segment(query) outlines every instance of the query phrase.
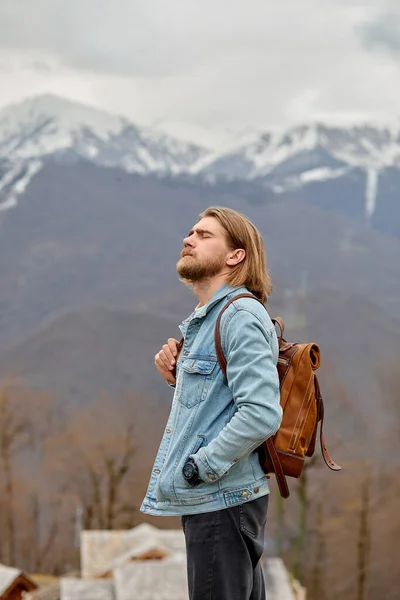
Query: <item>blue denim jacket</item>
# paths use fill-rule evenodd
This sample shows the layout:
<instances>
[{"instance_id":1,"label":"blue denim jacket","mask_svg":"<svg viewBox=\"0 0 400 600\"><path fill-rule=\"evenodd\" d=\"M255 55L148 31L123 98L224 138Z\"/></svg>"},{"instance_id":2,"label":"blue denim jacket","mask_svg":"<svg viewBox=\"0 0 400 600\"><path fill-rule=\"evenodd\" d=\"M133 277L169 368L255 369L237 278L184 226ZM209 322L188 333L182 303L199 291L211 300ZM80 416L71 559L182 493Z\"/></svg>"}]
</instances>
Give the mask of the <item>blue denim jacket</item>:
<instances>
[{"instance_id":1,"label":"blue denim jacket","mask_svg":"<svg viewBox=\"0 0 400 600\"><path fill-rule=\"evenodd\" d=\"M179 515L201 513L218 510L249 501L269 493L267 479L259 463L256 448L279 429L282 416L277 368L278 344L275 328L265 308L256 299L244 298L234 301L226 310L221 321L221 341L224 354L227 359L227 378L221 370L217 358L214 340L214 330L219 311L231 297L249 291L242 287L235 287L225 284L216 292L207 305L195 311L179 326L185 341L177 365L177 373L173 403L152 471L148 489L140 510L151 515ZM193 487L186 482L182 474L182 469L189 455L195 460L203 483Z\"/></svg>"}]
</instances>

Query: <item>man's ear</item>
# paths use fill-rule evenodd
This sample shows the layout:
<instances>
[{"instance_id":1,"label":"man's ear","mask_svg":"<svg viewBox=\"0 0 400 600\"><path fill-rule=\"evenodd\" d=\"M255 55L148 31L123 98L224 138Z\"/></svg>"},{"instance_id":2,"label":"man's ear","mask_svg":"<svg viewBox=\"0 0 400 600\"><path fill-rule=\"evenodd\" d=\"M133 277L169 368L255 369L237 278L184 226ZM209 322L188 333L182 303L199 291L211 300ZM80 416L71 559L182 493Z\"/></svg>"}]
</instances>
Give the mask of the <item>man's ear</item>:
<instances>
[{"instance_id":1,"label":"man's ear","mask_svg":"<svg viewBox=\"0 0 400 600\"><path fill-rule=\"evenodd\" d=\"M227 265L230 266L235 266L241 262L245 259L246 253L244 249L235 249L237 250L232 251L228 257L227 261Z\"/></svg>"}]
</instances>

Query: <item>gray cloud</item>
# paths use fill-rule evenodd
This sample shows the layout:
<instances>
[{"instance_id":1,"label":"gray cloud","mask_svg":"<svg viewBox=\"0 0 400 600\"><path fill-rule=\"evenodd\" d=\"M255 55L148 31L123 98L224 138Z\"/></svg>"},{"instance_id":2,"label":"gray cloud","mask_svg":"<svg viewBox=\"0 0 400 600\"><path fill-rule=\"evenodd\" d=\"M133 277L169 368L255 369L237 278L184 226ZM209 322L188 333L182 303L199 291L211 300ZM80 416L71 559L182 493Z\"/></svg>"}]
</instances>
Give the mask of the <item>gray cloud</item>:
<instances>
[{"instance_id":1,"label":"gray cloud","mask_svg":"<svg viewBox=\"0 0 400 600\"><path fill-rule=\"evenodd\" d=\"M341 21L343 12L352 0L337 0L331 3L325 3L322 11L319 0L304 0L300 2L267 0L207 0L106 0L0 0L0 45L11 49L50 53L56 56L65 64L75 68L136 77L165 77L186 75L214 64L216 60L239 56L239 61L246 57L263 55L267 62L271 56L285 56L296 52L291 61L310 53L311 46L321 45L320 50L332 50L331 23ZM339 46L341 35L335 34Z\"/></svg>"},{"instance_id":2,"label":"gray cloud","mask_svg":"<svg viewBox=\"0 0 400 600\"><path fill-rule=\"evenodd\" d=\"M65 64L77 69L89 69L99 72L138 77L163 77L184 75L213 62L217 56L256 46L260 42L259 49L266 45L266 36L274 35L272 24L278 22L284 24L288 11L277 10L270 14L275 0L229 0L229 10L225 0L172 0L168 3L164 0L67 0L0 0L0 45L11 49L50 53L58 57Z\"/></svg>"},{"instance_id":3,"label":"gray cloud","mask_svg":"<svg viewBox=\"0 0 400 600\"><path fill-rule=\"evenodd\" d=\"M380 9L381 0L279 0L31 0L0 0L0 62L12 65L13 75L0 74L1 104L12 102L24 96L49 91L91 103L126 115L134 121L150 123L156 120L184 122L208 129L245 127L250 124L264 127L308 120L312 115L390 113L398 110L397 102L400 86L396 64L364 49L374 44L371 29L361 46L357 28Z\"/></svg>"},{"instance_id":4,"label":"gray cloud","mask_svg":"<svg viewBox=\"0 0 400 600\"><path fill-rule=\"evenodd\" d=\"M165 4L159 0L147 0L143 2L133 2L129 0L117 0L101 2L97 0L35 0L3 0L0 4L0 45L13 49L52 53L57 56L66 64L76 68L135 76L161 76L179 74L195 67L204 57L204 47L195 40L190 40L190 31L170 29L166 15ZM177 10L183 9L181 0L177 0Z\"/></svg>"},{"instance_id":5,"label":"gray cloud","mask_svg":"<svg viewBox=\"0 0 400 600\"><path fill-rule=\"evenodd\" d=\"M384 52L397 59L400 57L400 12L393 12L380 15L373 20L364 25L360 30L361 37L364 43L366 48L372 51L377 51Z\"/></svg>"},{"instance_id":6,"label":"gray cloud","mask_svg":"<svg viewBox=\"0 0 400 600\"><path fill-rule=\"evenodd\" d=\"M39 73L50 73L53 71L54 67L50 64L47 62L43 60L34 60L28 63L27 62L26 68L31 69Z\"/></svg>"},{"instance_id":7,"label":"gray cloud","mask_svg":"<svg viewBox=\"0 0 400 600\"><path fill-rule=\"evenodd\" d=\"M375 7L374 11L358 30L362 41L365 48L371 52L387 56L393 58L397 61L400 55L400 6L398 0L381 0Z\"/></svg>"}]
</instances>

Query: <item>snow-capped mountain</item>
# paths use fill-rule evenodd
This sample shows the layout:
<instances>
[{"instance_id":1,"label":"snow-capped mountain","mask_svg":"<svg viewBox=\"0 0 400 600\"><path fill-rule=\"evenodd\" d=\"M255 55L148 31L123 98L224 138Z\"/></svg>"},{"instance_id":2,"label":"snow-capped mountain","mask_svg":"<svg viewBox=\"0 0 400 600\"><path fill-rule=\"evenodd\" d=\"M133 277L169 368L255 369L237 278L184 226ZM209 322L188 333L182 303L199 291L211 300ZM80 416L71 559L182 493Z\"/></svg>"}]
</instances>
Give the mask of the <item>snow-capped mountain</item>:
<instances>
[{"instance_id":1,"label":"snow-capped mountain","mask_svg":"<svg viewBox=\"0 0 400 600\"><path fill-rule=\"evenodd\" d=\"M227 180L244 179L250 180L279 175L304 173L312 169L326 169L321 174L321 179L328 175L328 171L340 173L342 168L358 167L367 170L379 170L386 167L400 167L400 126L388 127L376 127L368 125L339 128L316 123L300 126L274 133L266 132L249 143L242 144L216 157L205 157L200 171L211 180L222 178Z\"/></svg>"},{"instance_id":2,"label":"snow-capped mountain","mask_svg":"<svg viewBox=\"0 0 400 600\"><path fill-rule=\"evenodd\" d=\"M205 156L191 168L211 183L222 181L257 181L276 194L292 191L318 183L327 183L334 180L342 181L363 173L364 216L368 219L374 214L378 195L382 186L394 188L387 180L392 178L394 173L400 174L400 125L385 126L360 125L349 127L335 127L316 123L296 127L278 132L267 132L249 142L240 144L226 153Z\"/></svg>"},{"instance_id":3,"label":"snow-capped mountain","mask_svg":"<svg viewBox=\"0 0 400 600\"><path fill-rule=\"evenodd\" d=\"M116 167L126 171L145 175L193 177L197 182L255 182L275 195L293 191L307 201L314 195L322 207L339 187L341 196L352 198L351 205L355 203L352 182L356 180L357 194L361 198L363 218L371 220L379 200L379 210L385 212L385 224L394 206L398 207L396 192L400 173L400 123L389 126L377 125L331 126L318 123L301 125L284 130L261 133L255 128L230 133L226 139L230 145L220 143L219 149L207 150L203 147L180 139L162 131L162 123L152 128L140 127L119 116L113 115L95 108L50 95L41 95L0 110L0 211L12 208L35 174L39 172L48 157L60 161L76 162L83 159L104 167ZM169 132L177 128L170 123Z\"/></svg>"},{"instance_id":4,"label":"snow-capped mountain","mask_svg":"<svg viewBox=\"0 0 400 600\"><path fill-rule=\"evenodd\" d=\"M144 174L175 175L187 170L208 152L202 147L182 141L158 131L134 125L124 118L109 114L96 108L77 103L52 95L42 95L5 108L0 111L0 159L3 175L0 181L0 191L17 194L23 191L30 179L41 167L44 158L56 155L86 159L108 167L121 167L127 171Z\"/></svg>"}]
</instances>

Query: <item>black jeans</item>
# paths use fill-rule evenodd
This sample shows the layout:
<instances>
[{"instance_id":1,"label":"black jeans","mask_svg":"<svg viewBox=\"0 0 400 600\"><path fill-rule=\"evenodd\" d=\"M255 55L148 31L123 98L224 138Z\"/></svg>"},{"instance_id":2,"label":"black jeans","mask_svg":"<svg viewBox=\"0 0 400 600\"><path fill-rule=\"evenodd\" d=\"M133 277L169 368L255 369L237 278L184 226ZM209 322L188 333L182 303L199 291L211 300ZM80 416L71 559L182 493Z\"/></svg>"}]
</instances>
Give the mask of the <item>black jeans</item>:
<instances>
[{"instance_id":1,"label":"black jeans","mask_svg":"<svg viewBox=\"0 0 400 600\"><path fill-rule=\"evenodd\" d=\"M265 600L265 584L260 560L264 545L264 534L269 496L267 495L243 504L213 512L182 516L182 525L186 542L187 565L189 596L190 600Z\"/></svg>"}]
</instances>

